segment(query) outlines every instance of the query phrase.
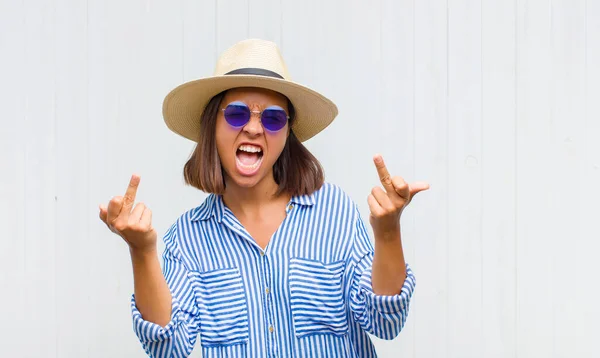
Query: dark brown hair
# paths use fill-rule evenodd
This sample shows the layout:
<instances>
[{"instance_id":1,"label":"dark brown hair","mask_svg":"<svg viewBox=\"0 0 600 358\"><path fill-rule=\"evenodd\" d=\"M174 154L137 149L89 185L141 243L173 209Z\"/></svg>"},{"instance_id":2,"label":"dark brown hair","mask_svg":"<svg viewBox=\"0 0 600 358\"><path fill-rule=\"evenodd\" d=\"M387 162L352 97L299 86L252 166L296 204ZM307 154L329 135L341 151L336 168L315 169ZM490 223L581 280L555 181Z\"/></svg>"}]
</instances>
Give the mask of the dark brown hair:
<instances>
[{"instance_id":1,"label":"dark brown hair","mask_svg":"<svg viewBox=\"0 0 600 358\"><path fill-rule=\"evenodd\" d=\"M201 117L199 139L192 155L185 165L183 170L185 182L190 185L208 193L223 194L225 189L225 176L217 150L216 139L216 123L221 104L226 92L221 92L210 100ZM288 98L289 125L290 131L284 149L273 167L274 180L278 185L277 195L284 193L292 195L304 195L311 194L322 186L324 182L324 172L320 163L298 139L291 128L295 120L295 111L293 105Z\"/></svg>"}]
</instances>

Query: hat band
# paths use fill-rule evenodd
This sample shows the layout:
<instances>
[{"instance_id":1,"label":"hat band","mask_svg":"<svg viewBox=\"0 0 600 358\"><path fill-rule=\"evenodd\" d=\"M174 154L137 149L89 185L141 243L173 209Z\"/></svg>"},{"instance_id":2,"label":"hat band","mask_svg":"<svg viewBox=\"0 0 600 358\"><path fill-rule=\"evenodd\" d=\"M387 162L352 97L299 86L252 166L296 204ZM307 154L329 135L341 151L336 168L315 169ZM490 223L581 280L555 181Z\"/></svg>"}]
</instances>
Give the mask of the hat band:
<instances>
[{"instance_id":1,"label":"hat band","mask_svg":"<svg viewBox=\"0 0 600 358\"><path fill-rule=\"evenodd\" d=\"M281 79L285 79L282 76L275 72L269 70L258 68L242 68L234 70L224 74L227 75L255 75L269 77L273 77Z\"/></svg>"}]
</instances>

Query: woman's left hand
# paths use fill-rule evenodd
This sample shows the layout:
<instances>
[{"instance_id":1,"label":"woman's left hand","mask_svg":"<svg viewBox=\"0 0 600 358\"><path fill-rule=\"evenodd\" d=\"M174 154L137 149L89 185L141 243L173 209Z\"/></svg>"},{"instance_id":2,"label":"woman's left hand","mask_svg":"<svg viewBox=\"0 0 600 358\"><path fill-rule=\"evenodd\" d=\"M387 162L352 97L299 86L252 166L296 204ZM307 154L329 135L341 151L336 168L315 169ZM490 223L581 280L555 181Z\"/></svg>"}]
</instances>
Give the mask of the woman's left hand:
<instances>
[{"instance_id":1,"label":"woman's left hand","mask_svg":"<svg viewBox=\"0 0 600 358\"><path fill-rule=\"evenodd\" d=\"M406 183L402 177L398 176L391 177L386 167L381 155L375 155L374 161L383 189L378 186L373 188L368 198L368 202L370 210L370 223L373 229L376 239L394 238L398 236L400 229L400 217L404 209L418 192L429 189L429 184L424 182L417 182L410 184Z\"/></svg>"}]
</instances>

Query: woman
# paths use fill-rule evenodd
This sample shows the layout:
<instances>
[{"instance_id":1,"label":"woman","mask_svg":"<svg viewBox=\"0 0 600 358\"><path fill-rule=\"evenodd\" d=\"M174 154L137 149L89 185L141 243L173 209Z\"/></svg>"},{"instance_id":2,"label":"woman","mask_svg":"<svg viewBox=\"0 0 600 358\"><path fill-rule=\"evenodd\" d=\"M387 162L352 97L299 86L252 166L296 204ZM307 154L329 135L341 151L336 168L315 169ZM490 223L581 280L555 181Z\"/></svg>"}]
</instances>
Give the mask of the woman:
<instances>
[{"instance_id":1,"label":"woman","mask_svg":"<svg viewBox=\"0 0 600 358\"><path fill-rule=\"evenodd\" d=\"M140 203L133 207L140 178L134 175L124 196L113 198L107 206L100 206L100 218L129 244L134 274L134 294L131 302L135 331L148 355L155 357L187 357L200 336L203 357L374 357L376 353L367 333L386 339L393 339L404 326L415 282L414 276L404 261L400 233L400 215L415 194L428 188L426 183L406 184L402 178L390 176L380 155L373 159L383 187L374 188L368 198L375 241L373 246L355 204L338 187L326 183L319 161L300 143L324 129L338 114L333 103L318 93L291 81L278 49L273 43L260 40L247 40L234 45L219 58L214 76L184 84L173 90L165 99L163 113L167 126L177 133L198 143L184 170L185 182L210 194L200 206L184 213L165 234L164 271L160 267L157 252L157 234L153 228L151 210Z\"/></svg>"}]
</instances>

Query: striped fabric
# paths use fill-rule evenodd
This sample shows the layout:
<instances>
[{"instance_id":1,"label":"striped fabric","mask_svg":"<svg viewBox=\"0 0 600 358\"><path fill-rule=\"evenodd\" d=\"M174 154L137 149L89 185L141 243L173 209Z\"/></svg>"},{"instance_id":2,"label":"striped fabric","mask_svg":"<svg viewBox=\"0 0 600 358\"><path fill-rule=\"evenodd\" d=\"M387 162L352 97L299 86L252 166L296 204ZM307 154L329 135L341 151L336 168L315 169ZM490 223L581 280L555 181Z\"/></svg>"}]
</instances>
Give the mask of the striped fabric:
<instances>
[{"instance_id":1,"label":"striped fabric","mask_svg":"<svg viewBox=\"0 0 600 358\"><path fill-rule=\"evenodd\" d=\"M405 324L415 283L413 272L407 266L407 276L400 294L393 296L377 296L371 289L371 274L373 246L355 204L341 189L331 184L326 184L312 195L293 197L286 209L287 215L264 251L258 246L223 202L220 196L210 194L202 205L183 214L165 234L164 273L173 296L172 321L164 328L143 319L135 306L135 296L131 301L134 329L148 355L152 357L188 357L199 338L198 346L205 358L222 357L375 357L376 353L367 332L383 339L394 339Z\"/></svg>"}]
</instances>

